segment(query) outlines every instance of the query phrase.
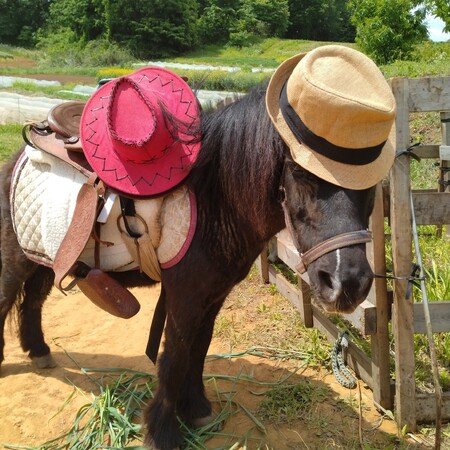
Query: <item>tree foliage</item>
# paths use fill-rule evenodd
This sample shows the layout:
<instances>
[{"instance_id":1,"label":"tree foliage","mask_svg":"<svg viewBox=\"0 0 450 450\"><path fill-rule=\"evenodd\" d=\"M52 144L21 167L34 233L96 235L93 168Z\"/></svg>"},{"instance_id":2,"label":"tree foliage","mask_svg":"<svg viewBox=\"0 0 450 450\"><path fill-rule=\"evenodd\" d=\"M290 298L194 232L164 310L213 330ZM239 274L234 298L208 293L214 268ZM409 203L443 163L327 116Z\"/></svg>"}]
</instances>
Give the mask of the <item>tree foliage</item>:
<instances>
[{"instance_id":1,"label":"tree foliage","mask_svg":"<svg viewBox=\"0 0 450 450\"><path fill-rule=\"evenodd\" d=\"M294 39L306 39L324 41L353 42L355 35L355 28L350 22L350 14L346 5L348 0L289 0L290 20L290 25L287 31L287 37Z\"/></svg>"},{"instance_id":2,"label":"tree foliage","mask_svg":"<svg viewBox=\"0 0 450 450\"><path fill-rule=\"evenodd\" d=\"M230 30L237 19L238 15L240 0L207 0L204 4L200 6L202 12L198 22L199 38L202 43L209 43L213 42L218 43L224 43L228 42L230 35Z\"/></svg>"},{"instance_id":3,"label":"tree foliage","mask_svg":"<svg viewBox=\"0 0 450 450\"><path fill-rule=\"evenodd\" d=\"M0 42L11 45L17 45L25 47L33 47L36 42L36 33L38 29L44 25L46 19L49 6L48 0L18 0L14 1L8 0L0 0Z\"/></svg>"},{"instance_id":4,"label":"tree foliage","mask_svg":"<svg viewBox=\"0 0 450 450\"><path fill-rule=\"evenodd\" d=\"M114 54L120 49L142 58L152 58L172 56L205 44L216 43L244 46L252 43L262 37L275 37L324 41L352 42L356 39L363 50L380 62L386 62L407 56L416 42L427 37L424 23L425 11L442 18L446 24L446 30L450 32L450 4L448 0L138 0L0 0L0 43L30 47L38 45L56 56L60 48L66 48L64 58L75 61L74 52L84 52L88 49L107 53L107 60L114 59Z\"/></svg>"},{"instance_id":5,"label":"tree foliage","mask_svg":"<svg viewBox=\"0 0 450 450\"><path fill-rule=\"evenodd\" d=\"M163 57L184 51L196 45L198 41L197 36L198 1L194 0L142 0L138 2L131 2L127 0L116 0L111 2L111 38L127 47L135 54L142 57L149 55L156 57Z\"/></svg>"},{"instance_id":6,"label":"tree foliage","mask_svg":"<svg viewBox=\"0 0 450 450\"><path fill-rule=\"evenodd\" d=\"M241 0L237 14L238 20L233 23L230 29L230 43L234 45L241 46L246 45L251 42L254 37L270 37L268 36L282 37L285 33L289 24L289 9L287 0Z\"/></svg>"},{"instance_id":7,"label":"tree foliage","mask_svg":"<svg viewBox=\"0 0 450 450\"><path fill-rule=\"evenodd\" d=\"M378 64L385 64L399 59L406 58L410 55L415 45L427 38L428 32L424 23L426 12L424 8L417 8L413 10L413 2L409 0L349 0L348 4L352 14L351 19L356 28L356 41L362 50L372 57Z\"/></svg>"}]
</instances>

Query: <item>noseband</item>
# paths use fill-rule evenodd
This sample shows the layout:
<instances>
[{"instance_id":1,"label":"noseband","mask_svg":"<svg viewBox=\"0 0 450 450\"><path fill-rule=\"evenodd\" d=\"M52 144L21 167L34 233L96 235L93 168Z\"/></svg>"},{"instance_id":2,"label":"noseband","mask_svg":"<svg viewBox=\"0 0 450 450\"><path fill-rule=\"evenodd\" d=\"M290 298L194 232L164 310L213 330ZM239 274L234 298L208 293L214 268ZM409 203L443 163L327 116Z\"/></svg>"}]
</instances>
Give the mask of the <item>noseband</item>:
<instances>
[{"instance_id":1,"label":"noseband","mask_svg":"<svg viewBox=\"0 0 450 450\"><path fill-rule=\"evenodd\" d=\"M353 245L370 242L372 239L372 233L367 230L360 230L358 231L349 232L337 235L320 243L313 247L305 253L300 253L300 263L296 266L296 270L301 274L306 273L308 266L322 256L328 253L341 248ZM294 238L291 227L288 224L289 231Z\"/></svg>"},{"instance_id":2,"label":"noseband","mask_svg":"<svg viewBox=\"0 0 450 450\"><path fill-rule=\"evenodd\" d=\"M295 238L295 231L291 221L287 205L286 192L283 186L279 186L284 195L284 199L281 204L284 211L286 225L294 241L300 256L300 263L295 268L298 273L302 274L306 272L310 264L326 254L341 248L353 245L361 244L369 242L372 240L372 233L367 230L359 230L340 234L326 240L316 245L307 251L302 253ZM283 176L286 169L286 163L283 169Z\"/></svg>"}]
</instances>

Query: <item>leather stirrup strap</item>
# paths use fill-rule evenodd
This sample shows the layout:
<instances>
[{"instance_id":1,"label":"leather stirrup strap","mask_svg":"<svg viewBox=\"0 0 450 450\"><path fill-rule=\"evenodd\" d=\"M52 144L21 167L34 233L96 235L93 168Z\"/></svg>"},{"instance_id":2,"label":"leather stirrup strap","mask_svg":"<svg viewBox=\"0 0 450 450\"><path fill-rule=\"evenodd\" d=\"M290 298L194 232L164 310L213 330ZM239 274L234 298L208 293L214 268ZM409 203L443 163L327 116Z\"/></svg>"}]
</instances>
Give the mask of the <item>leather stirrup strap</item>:
<instances>
[{"instance_id":1,"label":"leather stirrup strap","mask_svg":"<svg viewBox=\"0 0 450 450\"><path fill-rule=\"evenodd\" d=\"M164 287L162 285L160 295L156 305L154 313L150 330L149 335L148 341L145 353L154 364L156 364L159 349L162 335L167 315L166 306L166 295Z\"/></svg>"},{"instance_id":2,"label":"leather stirrup strap","mask_svg":"<svg viewBox=\"0 0 450 450\"><path fill-rule=\"evenodd\" d=\"M55 274L55 286L61 291L67 290L70 286L65 289L62 285L63 280L67 277L86 245L92 232L93 227L97 216L97 209L98 193L94 184L88 181L81 188L78 194L75 208L72 220L66 233L56 254L53 266Z\"/></svg>"}]
</instances>

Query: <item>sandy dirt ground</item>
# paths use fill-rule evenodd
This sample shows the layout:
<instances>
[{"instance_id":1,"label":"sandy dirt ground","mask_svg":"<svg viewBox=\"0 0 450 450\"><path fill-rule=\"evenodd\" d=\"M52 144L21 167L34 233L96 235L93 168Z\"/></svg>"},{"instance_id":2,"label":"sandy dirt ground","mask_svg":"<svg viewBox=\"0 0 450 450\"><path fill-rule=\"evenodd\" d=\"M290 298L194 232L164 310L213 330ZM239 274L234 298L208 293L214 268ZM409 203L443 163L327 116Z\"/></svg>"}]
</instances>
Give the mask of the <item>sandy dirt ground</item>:
<instances>
[{"instance_id":1,"label":"sandy dirt ground","mask_svg":"<svg viewBox=\"0 0 450 450\"><path fill-rule=\"evenodd\" d=\"M99 309L77 291L64 296L54 289L44 308L43 320L46 337L58 366L50 369L36 369L21 349L16 336L14 320L9 321L5 334L6 342L6 358L2 366L0 382L0 443L28 446L37 446L67 431L80 407L92 400L91 393L97 390L78 367L123 368L155 373L155 368L144 354L150 322L159 293L159 286L133 289L142 306L140 312L133 318L126 320L114 317ZM362 385L360 396L357 390L348 390L341 387L328 372L309 369L296 375L291 380L309 380L327 389L327 399L314 407L321 421L297 420L293 423L266 423L266 435L260 432L244 411L240 411L225 423L224 433L242 436L249 432L252 438L246 448L259 448L262 441L270 449L341 449L360 448L358 432L361 423L363 441L372 445L369 449L398 448L392 445L397 430L392 421L383 420L370 402L371 391ZM275 361L248 356L236 359L207 361L204 373L227 374L237 376L242 373L251 375L261 381L277 381L291 372L299 362ZM255 387L242 382L235 385L237 399L250 411L255 412L262 398L254 394ZM222 338L214 338L209 353L227 353L231 344ZM229 448L237 441L224 442L214 438L208 444L208 448ZM247 325L255 320L252 312L246 319L244 310L240 309L238 319ZM75 389L75 396L63 410L62 407ZM232 307L223 309L222 314L229 315L234 313ZM360 416L358 403L362 405ZM211 400L215 393L209 392Z\"/></svg>"}]
</instances>

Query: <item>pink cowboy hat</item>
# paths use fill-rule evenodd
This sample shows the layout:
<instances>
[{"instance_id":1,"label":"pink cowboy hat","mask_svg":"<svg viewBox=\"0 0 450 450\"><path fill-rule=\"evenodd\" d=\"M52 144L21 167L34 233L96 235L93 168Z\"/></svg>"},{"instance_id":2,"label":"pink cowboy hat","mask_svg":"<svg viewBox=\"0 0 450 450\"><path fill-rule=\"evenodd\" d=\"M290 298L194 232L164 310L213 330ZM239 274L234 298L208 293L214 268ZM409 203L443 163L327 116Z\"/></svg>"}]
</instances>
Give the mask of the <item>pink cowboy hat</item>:
<instances>
[{"instance_id":1,"label":"pink cowboy hat","mask_svg":"<svg viewBox=\"0 0 450 450\"><path fill-rule=\"evenodd\" d=\"M135 196L151 196L165 192L181 183L187 176L200 148L200 142L198 138L199 112L199 104L194 94L186 82L179 76L163 68L148 67L109 82L98 89L87 102L81 118L80 129L80 137L86 157L94 170L102 181L109 186L123 193Z\"/></svg>"}]
</instances>

